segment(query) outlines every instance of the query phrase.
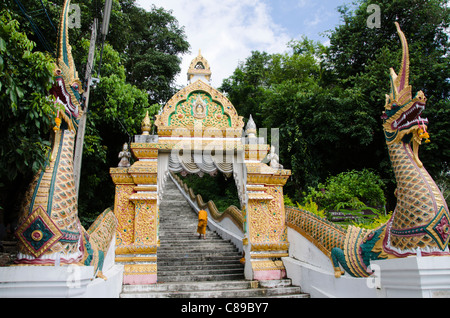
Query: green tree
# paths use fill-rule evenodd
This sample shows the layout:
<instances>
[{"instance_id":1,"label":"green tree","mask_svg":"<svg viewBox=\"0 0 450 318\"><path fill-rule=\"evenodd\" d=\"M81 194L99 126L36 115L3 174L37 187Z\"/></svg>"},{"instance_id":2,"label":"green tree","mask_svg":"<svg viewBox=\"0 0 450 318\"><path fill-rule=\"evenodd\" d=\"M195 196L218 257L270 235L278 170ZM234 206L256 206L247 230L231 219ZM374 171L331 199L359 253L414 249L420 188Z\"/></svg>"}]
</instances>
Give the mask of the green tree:
<instances>
[{"instance_id":1,"label":"green tree","mask_svg":"<svg viewBox=\"0 0 450 318\"><path fill-rule=\"evenodd\" d=\"M384 180L391 180L387 193L393 193L395 182L385 144L380 117L385 101L385 95L390 91L389 68L393 67L398 71L401 59L401 45L393 22L399 22L410 44L411 71L410 82L415 91L423 90L429 100L425 114L430 120L429 133L434 137L431 143L421 148L421 158L427 168L434 177L448 170L450 132L449 125L450 59L448 38L449 10L444 1L438 0L421 1L416 0L378 1L360 0L353 11L344 6L339 9L343 22L335 30L329 31L330 46L326 47L308 40L294 41L289 44L290 53L269 55L263 52L254 52L245 62L240 64L232 76L224 81L221 89L226 93L241 115L247 118L251 113L259 127L280 128L280 158L283 165L294 172L286 187L289 196L296 200L300 200L302 191L323 181L328 177L348 170L369 168L380 174ZM369 3L381 6L381 28L370 29L367 25ZM389 202L396 202L391 196Z\"/></svg>"},{"instance_id":2,"label":"green tree","mask_svg":"<svg viewBox=\"0 0 450 318\"><path fill-rule=\"evenodd\" d=\"M343 172L331 177L327 178L326 182L318 184L316 188L310 188L305 198L304 202L312 201L317 203L320 208L328 211L344 209L365 209L368 207L376 208L380 212L384 212L384 206L386 203L384 192L384 184L379 176L372 171L364 169L360 171L355 170Z\"/></svg>"},{"instance_id":3,"label":"green tree","mask_svg":"<svg viewBox=\"0 0 450 318\"><path fill-rule=\"evenodd\" d=\"M103 50L100 82L95 89L91 89L82 164L79 199L80 215L85 224L106 207L113 204L114 186L109 175L109 168L118 164L117 156L124 142L130 142L135 133L140 133L140 122L148 109L150 117L159 111L160 106L154 103L165 102L174 90L174 78L179 71L180 55L186 53L189 47L184 31L170 12L154 7L148 12L138 7L135 0L113 0L109 30ZM5 0L6 5L21 24L26 35L37 43L35 51L55 53L57 45L57 31L64 0L19 0ZM104 1L79 0L74 3L80 7L81 27L69 29L69 37L76 68L83 83L91 33L91 25L95 17L101 26ZM99 77L100 36L97 40L96 60L93 69L93 77ZM38 121L24 123L28 125L40 125ZM21 160L19 164L27 161Z\"/></svg>"},{"instance_id":4,"label":"green tree","mask_svg":"<svg viewBox=\"0 0 450 318\"><path fill-rule=\"evenodd\" d=\"M414 91L423 90L428 100L424 115L430 119L429 130L434 142L421 148L421 158L428 170L435 177L448 166L450 133L449 121L450 109L450 62L448 29L450 22L450 9L446 0L429 0L425 1L411 0L392 1L384 0L378 1L358 0L359 5L353 12L344 6L339 9L343 23L330 33L330 46L328 62L334 70L335 78L343 79L340 85L359 89L370 106L367 110L370 117L378 118L385 104L385 95L390 91L389 68L393 67L398 73L401 59L401 46L394 23L398 22L406 36L409 44L411 70L410 83ZM371 4L379 5L381 10L381 28L367 28L367 7ZM380 149L384 148L384 139L381 129L375 129L373 148ZM381 163L381 170L387 169L390 165L386 156L384 152L373 154ZM377 126L382 127L379 119Z\"/></svg>"},{"instance_id":5,"label":"green tree","mask_svg":"<svg viewBox=\"0 0 450 318\"><path fill-rule=\"evenodd\" d=\"M49 137L56 113L53 100L48 93L53 81L54 60L47 54L35 50L35 43L27 38L26 34L22 32L20 24L17 20L13 19L9 10L5 9L0 14L0 141L0 154L1 158L0 163L0 209L5 209L10 215L16 212L20 195L25 189L33 175L45 165L50 147Z\"/></svg>"},{"instance_id":6,"label":"green tree","mask_svg":"<svg viewBox=\"0 0 450 318\"><path fill-rule=\"evenodd\" d=\"M168 12L161 8L152 7L151 12L135 6L133 6L125 11L128 17L127 30L126 32L131 35L123 51L125 59L125 66L127 70L127 81L149 93L149 103L164 103L168 101L176 91L174 84L175 77L180 71L181 58L177 55L188 53L189 45L185 38L184 29L178 25L178 21Z\"/></svg>"},{"instance_id":7,"label":"green tree","mask_svg":"<svg viewBox=\"0 0 450 318\"><path fill-rule=\"evenodd\" d=\"M220 88L230 99L240 115L247 119L252 115L259 125L263 120L262 111L262 104L265 98L265 90L271 86L270 76L272 67L272 56L265 52L253 51L251 56L247 58L245 62L240 62L239 65L230 77L224 80Z\"/></svg>"},{"instance_id":8,"label":"green tree","mask_svg":"<svg viewBox=\"0 0 450 318\"><path fill-rule=\"evenodd\" d=\"M351 165L360 169L367 160L364 156L364 150L372 140L373 128L376 121L365 113L367 105L358 89L344 89L337 84L329 85L329 70L325 67L324 60L327 50L324 46L306 39L289 43L290 52L283 54L271 54L254 52L221 87L228 95L240 114L244 111L244 116L251 113L259 127L280 128L280 159L284 166L293 171L293 176L286 186L290 196L298 200L304 188L316 184L331 174L336 174L347 169ZM257 105L253 110L250 105Z\"/></svg>"},{"instance_id":9,"label":"green tree","mask_svg":"<svg viewBox=\"0 0 450 318\"><path fill-rule=\"evenodd\" d=\"M103 64L103 76L95 89L91 91L89 112L85 135L79 197L79 209L82 220L87 223L93 220L97 214L109 205L113 205L114 193L114 186L109 175L109 168L117 166L118 161L117 156L123 144L131 141L131 137L139 133L140 124L144 114L149 107L147 94L143 91L125 81L125 68L119 64L119 55L109 44L104 47Z\"/></svg>"}]
</instances>

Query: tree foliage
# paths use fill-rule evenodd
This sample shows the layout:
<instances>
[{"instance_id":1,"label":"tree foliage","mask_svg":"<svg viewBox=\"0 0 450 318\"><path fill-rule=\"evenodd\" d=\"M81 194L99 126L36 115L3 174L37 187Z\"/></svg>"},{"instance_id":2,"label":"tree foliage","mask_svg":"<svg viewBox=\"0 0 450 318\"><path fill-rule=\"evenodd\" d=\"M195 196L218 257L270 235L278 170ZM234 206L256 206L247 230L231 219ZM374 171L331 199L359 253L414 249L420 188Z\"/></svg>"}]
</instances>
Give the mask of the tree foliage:
<instances>
[{"instance_id":1,"label":"tree foliage","mask_svg":"<svg viewBox=\"0 0 450 318\"><path fill-rule=\"evenodd\" d=\"M359 8L353 12L344 7L339 8L344 22L330 34L330 46L329 63L334 69L337 77L346 80L341 84L345 87L359 87L371 107L371 116L376 117L385 101L385 94L389 92L388 70L391 66L398 72L400 67L401 55L401 45L395 28L394 21L398 22L406 36L409 44L411 70L410 75L410 84L415 92L420 90L424 91L428 101L424 115L430 119L429 131L433 138L433 143L422 148L421 156L430 172L436 177L444 168L450 157L450 151L447 145L450 140L448 121L450 109L450 51L449 41L450 9L445 0L432 0L422 1L412 0L390 1L359 1ZM371 4L378 4L381 9L381 28L370 29L366 27L367 7ZM378 138L379 142L383 142L383 138Z\"/></svg>"},{"instance_id":2,"label":"tree foliage","mask_svg":"<svg viewBox=\"0 0 450 318\"><path fill-rule=\"evenodd\" d=\"M280 128L280 160L284 167L292 170L292 176L285 188L292 199L302 202L303 192L332 176L348 170L372 169L387 183L387 193L393 193L395 182L387 152L380 117L385 101L385 96L390 91L389 70L392 66L398 73L401 59L401 44L393 22L398 21L409 42L411 65L410 83L415 91L423 90L428 99L425 115L430 119L429 131L432 136L432 143L421 147L421 159L434 178L447 173L450 155L448 145L450 138L449 116L450 108L450 60L448 34L450 15L446 1L438 0L419 1L415 0L382 1L359 0L354 11L345 6L338 8L343 22L329 33L330 45L326 47L306 39L289 43L287 54L270 54L263 52L254 52L222 83L221 90L225 92L240 114L247 118L251 113L258 127ZM375 3L381 7L381 28L370 29L367 25L367 6ZM396 200L390 196L391 205Z\"/></svg>"},{"instance_id":3,"label":"tree foliage","mask_svg":"<svg viewBox=\"0 0 450 318\"><path fill-rule=\"evenodd\" d=\"M0 14L0 148L0 209L12 209L21 198L20 192L33 174L43 167L46 161L50 145L48 132L54 123L55 111L53 99L48 96L48 91L52 84L53 76L54 60L47 54L38 51L34 51L35 45L22 30L20 23L15 19L9 10L3 10Z\"/></svg>"},{"instance_id":4,"label":"tree foliage","mask_svg":"<svg viewBox=\"0 0 450 318\"><path fill-rule=\"evenodd\" d=\"M189 46L183 29L169 11L154 7L148 12L137 6L134 0L113 0L109 31L102 49L102 39L100 31L104 1L79 0L71 3L80 7L80 27L69 28L69 39L76 67L81 81L86 85L85 76L91 33L91 25L96 17L99 21L99 25L94 66L92 72L92 77L99 77L100 81L95 88L91 89L83 154L79 199L79 212L81 219L87 223L108 206L113 204L114 186L109 175L109 168L117 166L118 160L117 156L124 142L130 142L135 134L140 133L140 124L146 112L153 116L159 111L160 106L156 104L163 101L174 92L174 77L180 70L180 56L188 51ZM15 92L19 103L25 107L21 118L15 117L9 123L23 129L16 132L17 139L3 138L10 142L18 143L29 149L36 149L36 152L24 152L22 156L45 156L44 150L49 147L48 138L51 119L46 105L52 106L51 99L45 103L51 83L51 78L45 78L44 71L38 70L32 65L16 63L17 58L10 64L18 70L13 75L19 74L21 79L16 81L27 88L26 94L20 90L22 86L7 92ZM8 9L21 26L21 31L36 44L30 51L42 57L42 63L55 62L50 56L56 52L57 33L63 0L44 0L40 1L28 0L5 0ZM21 148L9 147L15 151L14 156L10 156L12 163L18 165L17 169L26 174L33 174L32 168L38 167L41 159L16 160ZM2 122L9 120L2 112ZM6 165L6 157L2 156L2 165ZM15 171L4 168L5 173L12 173ZM11 130L4 133L10 136ZM101 51L103 60L100 65ZM22 181L25 186L29 181ZM0 183L4 183L3 176Z\"/></svg>"},{"instance_id":5,"label":"tree foliage","mask_svg":"<svg viewBox=\"0 0 450 318\"><path fill-rule=\"evenodd\" d=\"M200 194L204 202L213 201L219 211L223 212L232 205L238 208L241 208L236 186L233 177L227 178L220 172L213 176L205 174L201 177L196 174L189 174L184 177L179 175L184 183L189 187L192 188L195 194Z\"/></svg>"},{"instance_id":6,"label":"tree foliage","mask_svg":"<svg viewBox=\"0 0 450 318\"><path fill-rule=\"evenodd\" d=\"M316 188L310 188L305 199L306 202L311 201L316 202L320 208L330 211L338 211L342 209L364 209L368 207L372 207L384 212L384 206L386 202L384 194L384 184L378 175L372 171L366 170L358 171L354 170L343 172L335 176L330 177L323 183L319 183Z\"/></svg>"},{"instance_id":7,"label":"tree foliage","mask_svg":"<svg viewBox=\"0 0 450 318\"><path fill-rule=\"evenodd\" d=\"M367 115L367 103L364 99L359 88L350 88L344 89L334 84L329 86L328 79L329 72L323 65L327 48L304 38L302 41L290 42L290 53L269 55L255 51L249 59L236 70L232 76L224 82L221 89L225 91L240 113L247 117L251 112L255 121L259 127L280 128L280 161L288 168L293 170L293 176L288 188L299 190L308 185L314 185L331 174L335 174L344 170L350 165L358 169L363 168L367 158L362 162L363 150L373 141L373 130L377 120ZM254 64L254 60L260 60L263 56L265 63ZM249 104L259 105L251 109ZM255 74L260 74L260 79L255 78ZM300 194L291 193L294 197ZM246 100L245 95L250 96Z\"/></svg>"}]
</instances>

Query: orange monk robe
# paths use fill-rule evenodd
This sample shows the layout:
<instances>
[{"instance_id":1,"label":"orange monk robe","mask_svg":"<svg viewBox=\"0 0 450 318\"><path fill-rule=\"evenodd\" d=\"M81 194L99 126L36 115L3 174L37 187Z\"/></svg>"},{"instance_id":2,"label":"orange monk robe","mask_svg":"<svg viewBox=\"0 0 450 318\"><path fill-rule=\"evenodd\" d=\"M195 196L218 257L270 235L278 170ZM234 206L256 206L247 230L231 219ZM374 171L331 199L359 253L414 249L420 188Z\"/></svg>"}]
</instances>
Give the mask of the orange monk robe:
<instances>
[{"instance_id":1,"label":"orange monk robe","mask_svg":"<svg viewBox=\"0 0 450 318\"><path fill-rule=\"evenodd\" d=\"M198 224L197 233L205 235L206 231L207 221L208 216L206 211L204 210L200 210L198 214Z\"/></svg>"}]
</instances>

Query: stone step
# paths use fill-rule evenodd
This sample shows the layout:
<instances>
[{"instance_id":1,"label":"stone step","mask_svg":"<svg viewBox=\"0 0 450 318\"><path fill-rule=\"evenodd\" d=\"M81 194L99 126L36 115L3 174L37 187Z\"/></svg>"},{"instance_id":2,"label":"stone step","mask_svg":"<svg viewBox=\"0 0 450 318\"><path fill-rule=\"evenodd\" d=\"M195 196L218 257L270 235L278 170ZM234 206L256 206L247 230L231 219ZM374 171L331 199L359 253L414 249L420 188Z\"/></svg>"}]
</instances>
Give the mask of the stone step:
<instances>
[{"instance_id":1,"label":"stone step","mask_svg":"<svg viewBox=\"0 0 450 318\"><path fill-rule=\"evenodd\" d=\"M173 253L178 253L182 255L196 255L200 254L204 255L208 255L213 253L222 254L222 252L231 253L238 253L236 249L232 246L226 246L228 245L220 246L213 245L209 246L197 247L173 246L158 249L158 255L165 255L164 253L168 254ZM221 253L217 253L218 249L220 249Z\"/></svg>"},{"instance_id":2,"label":"stone step","mask_svg":"<svg viewBox=\"0 0 450 318\"><path fill-rule=\"evenodd\" d=\"M184 197L172 181L168 179L160 207L160 220L159 232L160 246L158 250L158 280L161 281L194 282L220 280L236 280L243 279L243 266L239 261L242 256L230 241L224 241L218 234L207 229L206 234L206 239L198 239L197 227L198 221L198 216L192 209Z\"/></svg>"},{"instance_id":3,"label":"stone step","mask_svg":"<svg viewBox=\"0 0 450 318\"><path fill-rule=\"evenodd\" d=\"M186 249L191 247L196 248L200 248L223 247L227 247L235 249L236 248L228 243L230 242L219 240L220 239L213 240L191 239L193 240L165 241L166 242L160 244L158 251L170 249L175 247L180 248Z\"/></svg>"},{"instance_id":4,"label":"stone step","mask_svg":"<svg viewBox=\"0 0 450 318\"><path fill-rule=\"evenodd\" d=\"M181 197L176 197L173 195L171 195L171 198L164 198L163 196L163 200L160 204L160 206L166 207L170 206L171 207L178 205L188 206L190 207L189 203L188 203L184 197L180 196Z\"/></svg>"},{"instance_id":5,"label":"stone step","mask_svg":"<svg viewBox=\"0 0 450 318\"><path fill-rule=\"evenodd\" d=\"M175 228L175 227L180 228L184 226L195 226L196 227L198 223L198 219L182 220L175 218L168 218L164 216L160 216L160 228L164 228L168 229Z\"/></svg>"},{"instance_id":6,"label":"stone step","mask_svg":"<svg viewBox=\"0 0 450 318\"><path fill-rule=\"evenodd\" d=\"M197 230L198 222L194 222L183 224L172 224L162 223L165 225L160 224L160 231L167 233L173 233L171 232L178 233L183 233L192 232ZM166 222L164 220L160 220L160 222ZM211 231L209 231L209 233L214 233Z\"/></svg>"},{"instance_id":7,"label":"stone step","mask_svg":"<svg viewBox=\"0 0 450 318\"><path fill-rule=\"evenodd\" d=\"M182 259L184 260L176 259L158 259L158 269L163 271L167 268L173 266L177 266L188 267L193 266L212 267L218 263L238 266L240 265L238 257L234 259L223 259L219 260L215 259Z\"/></svg>"},{"instance_id":8,"label":"stone step","mask_svg":"<svg viewBox=\"0 0 450 318\"><path fill-rule=\"evenodd\" d=\"M223 242L220 237L215 237L206 235L206 238L203 238L203 235L199 240L199 235L191 233L185 235L179 234L169 235L167 239L160 235L160 242L161 246L175 245L179 244L188 247L189 245L196 246L201 246L205 245L218 244L222 246L228 245L231 246L235 246L228 242Z\"/></svg>"},{"instance_id":9,"label":"stone step","mask_svg":"<svg viewBox=\"0 0 450 318\"><path fill-rule=\"evenodd\" d=\"M242 254L236 251L232 250L225 250L219 253L215 250L208 250L204 252L200 252L196 250L194 251L186 251L182 249L171 249L167 250L162 250L158 251L158 259L162 260L180 258L178 259L201 260L228 259L231 258L231 259L240 258L242 257Z\"/></svg>"},{"instance_id":10,"label":"stone step","mask_svg":"<svg viewBox=\"0 0 450 318\"><path fill-rule=\"evenodd\" d=\"M181 220L169 220L164 217L160 217L160 228L167 229L167 230L176 229L181 229L181 230L185 229L190 230L194 228L196 229L198 224L198 220L197 219L185 220L187 221Z\"/></svg>"},{"instance_id":11,"label":"stone step","mask_svg":"<svg viewBox=\"0 0 450 318\"><path fill-rule=\"evenodd\" d=\"M191 275L177 275L176 273L172 275L164 275L158 276L158 283L171 282L194 282L217 281L240 280L244 279L244 274L242 273L234 274L236 273L226 274L222 274L218 273L214 274L196 275L195 276Z\"/></svg>"},{"instance_id":12,"label":"stone step","mask_svg":"<svg viewBox=\"0 0 450 318\"><path fill-rule=\"evenodd\" d=\"M167 283L161 283L150 285L124 285L122 290L124 293L137 292L141 293L146 292L174 292L197 291L201 291L216 290L220 288L225 289L245 289L251 287L251 281L241 280L235 280L237 281L215 282L187 282L181 283L177 282Z\"/></svg>"},{"instance_id":13,"label":"stone step","mask_svg":"<svg viewBox=\"0 0 450 318\"><path fill-rule=\"evenodd\" d=\"M193 236L197 235L198 237L197 228L197 224L194 226L179 227L173 228L160 227L159 231L159 235L162 236L166 235L169 237L162 237L165 239L171 238L170 237L170 235L179 235L177 236L184 235L188 235ZM207 237L221 237L216 233L207 229L206 232Z\"/></svg>"},{"instance_id":14,"label":"stone step","mask_svg":"<svg viewBox=\"0 0 450 318\"><path fill-rule=\"evenodd\" d=\"M233 264L237 266L241 263L239 261L241 257L221 258L219 262L217 258L204 259L182 258L158 258L158 268L162 268L166 266L195 266L199 265L203 266L206 265L213 266L219 263L222 264Z\"/></svg>"},{"instance_id":15,"label":"stone step","mask_svg":"<svg viewBox=\"0 0 450 318\"><path fill-rule=\"evenodd\" d=\"M235 262L231 263L214 263L208 264L202 263L204 262L201 262L197 263L188 265L178 264L167 264L163 266L159 266L158 268L164 270L168 268L175 270L183 271L184 270L199 270L204 269L206 264L211 270L212 269L216 270L227 269L231 269L238 268L243 269L245 265L241 264L236 264Z\"/></svg>"},{"instance_id":16,"label":"stone step","mask_svg":"<svg viewBox=\"0 0 450 318\"><path fill-rule=\"evenodd\" d=\"M159 234L160 240L161 242L161 237L165 242L165 240L170 241L172 237L179 237L184 236L188 239L197 239L198 241L197 225L193 226L195 227L175 229L161 228L159 230ZM206 240L211 239L219 238L221 240L223 239L216 233L207 229L206 232ZM178 238L176 239L179 240Z\"/></svg>"},{"instance_id":17,"label":"stone step","mask_svg":"<svg viewBox=\"0 0 450 318\"><path fill-rule=\"evenodd\" d=\"M160 236L163 235L171 235L175 234L192 235L197 233L197 223L193 224L179 227L164 227L164 226L159 228L159 232ZM210 235L213 232L209 232Z\"/></svg>"},{"instance_id":18,"label":"stone step","mask_svg":"<svg viewBox=\"0 0 450 318\"><path fill-rule=\"evenodd\" d=\"M154 285L136 286L124 286L121 298L236 298L265 297L308 298L310 295L302 293L299 287L290 285L290 283L283 286L275 287L265 287L256 281L237 280L233 281L220 281L192 282L175 282L159 283Z\"/></svg>"},{"instance_id":19,"label":"stone step","mask_svg":"<svg viewBox=\"0 0 450 318\"><path fill-rule=\"evenodd\" d=\"M165 211L172 211L168 208L178 207L177 206L189 207L189 209L187 209L185 214L195 214L190 205L183 197L179 197L171 196L171 198L163 198L160 204L160 207L162 207L164 212Z\"/></svg>"},{"instance_id":20,"label":"stone step","mask_svg":"<svg viewBox=\"0 0 450 318\"><path fill-rule=\"evenodd\" d=\"M186 201L181 193L176 193L175 191L171 191L163 194L163 200L169 201L173 200L177 200L181 201L183 198L186 203Z\"/></svg>"},{"instance_id":21,"label":"stone step","mask_svg":"<svg viewBox=\"0 0 450 318\"><path fill-rule=\"evenodd\" d=\"M199 239L199 234L195 231L196 232L193 231L186 233L175 233L177 232L172 233L168 233L166 232L161 234L161 231L159 237L161 244L174 242L177 241L191 241L191 244L197 244L201 242L199 241L205 242L216 241L216 242L221 240L221 238L211 234L207 233L206 232L206 237L204 238ZM227 243L230 244L232 243Z\"/></svg>"},{"instance_id":22,"label":"stone step","mask_svg":"<svg viewBox=\"0 0 450 318\"><path fill-rule=\"evenodd\" d=\"M193 211L189 210L190 211L185 211L186 207L185 206L181 206L184 209L177 209L181 205L177 205L174 207L166 207L165 211L164 209L160 212L161 217L169 217L174 219L178 217L178 221L185 219L189 219L190 220L193 216L195 219L198 214ZM190 205L189 208L190 210Z\"/></svg>"},{"instance_id":23,"label":"stone step","mask_svg":"<svg viewBox=\"0 0 450 318\"><path fill-rule=\"evenodd\" d=\"M243 279L243 267L239 267L235 268L234 267L226 268L215 269L210 267L195 269L174 270L170 267L163 269L158 269L158 279L165 281L164 277L170 277L174 276L178 277L183 276L187 276L193 279L195 279L200 276L210 276L217 277L223 275L240 275ZM181 266L176 268L182 268Z\"/></svg>"},{"instance_id":24,"label":"stone step","mask_svg":"<svg viewBox=\"0 0 450 318\"><path fill-rule=\"evenodd\" d=\"M193 221L193 220L197 221L198 214L193 211L185 211L186 207L178 206L174 207L170 207L171 211L165 211L163 210L160 214L160 218L164 219L168 219L170 221L176 220L178 224L179 221L180 222Z\"/></svg>"},{"instance_id":25,"label":"stone step","mask_svg":"<svg viewBox=\"0 0 450 318\"><path fill-rule=\"evenodd\" d=\"M190 231L197 228L198 222L197 220L186 221L182 222L169 222L165 219L164 218L160 218L160 229L163 229L169 231L182 231L187 230L185 231Z\"/></svg>"}]
</instances>

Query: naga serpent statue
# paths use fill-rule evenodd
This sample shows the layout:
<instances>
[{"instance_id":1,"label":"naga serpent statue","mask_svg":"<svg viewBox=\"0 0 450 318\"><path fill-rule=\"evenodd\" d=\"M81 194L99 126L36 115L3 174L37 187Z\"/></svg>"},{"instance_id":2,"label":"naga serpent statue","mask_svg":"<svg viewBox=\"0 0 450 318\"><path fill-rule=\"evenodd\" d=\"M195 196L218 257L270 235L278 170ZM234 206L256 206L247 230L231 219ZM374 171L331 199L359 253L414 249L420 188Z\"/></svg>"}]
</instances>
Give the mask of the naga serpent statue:
<instances>
[{"instance_id":1,"label":"naga serpent statue","mask_svg":"<svg viewBox=\"0 0 450 318\"><path fill-rule=\"evenodd\" d=\"M397 204L392 216L387 223L374 230L369 230L350 225L346 230L339 226L317 217L311 213L293 208L286 208L288 225L296 229L329 256L333 263L336 278L347 272L354 277L367 277L373 273L369 268L371 260L398 258L415 255L420 251L421 256L438 256L449 255L448 245L450 237L450 217L448 207L442 193L424 167L418 156L418 150L423 140L427 143L429 136L426 131L429 120L421 117L427 100L421 90L413 98L409 81L409 52L406 38L399 25L395 23L401 40L403 53L400 71L398 76L393 69L390 70L391 92L386 97L385 109L382 116L385 137L397 184L396 194Z\"/></svg>"},{"instance_id":2,"label":"naga serpent statue","mask_svg":"<svg viewBox=\"0 0 450 318\"><path fill-rule=\"evenodd\" d=\"M101 272L105 256L115 232L117 222L113 212L109 209L105 210L97 219L87 231L83 228L78 217L77 192L75 186L73 170L73 158L75 139L78 123L81 113L82 88L74 63L68 39L68 16L70 0L66 0L63 7L59 29L58 54L55 72L55 83L50 92L55 98L56 125L53 129L52 140L52 149L44 168L35 176L28 189L21 210L16 235L18 239L18 253L16 263L20 265L35 265L40 266L60 264L74 264L84 266L93 266L97 277L104 277Z\"/></svg>"}]
</instances>

